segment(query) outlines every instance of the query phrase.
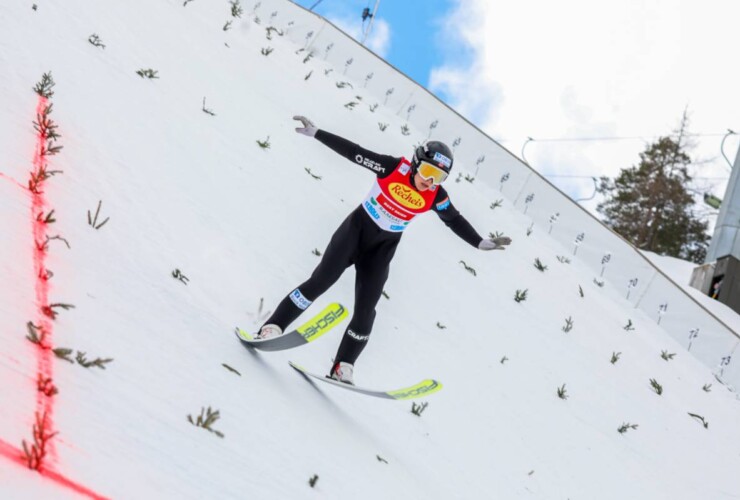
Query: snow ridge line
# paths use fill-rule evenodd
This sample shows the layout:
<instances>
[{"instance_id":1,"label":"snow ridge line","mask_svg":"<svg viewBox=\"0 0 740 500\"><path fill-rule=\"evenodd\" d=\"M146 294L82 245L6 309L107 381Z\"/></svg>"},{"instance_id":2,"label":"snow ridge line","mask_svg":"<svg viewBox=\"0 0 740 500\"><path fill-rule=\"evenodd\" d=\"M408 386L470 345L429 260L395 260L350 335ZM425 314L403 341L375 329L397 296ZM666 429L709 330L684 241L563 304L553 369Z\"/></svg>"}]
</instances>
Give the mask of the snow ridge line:
<instances>
[{"instance_id":1,"label":"snow ridge line","mask_svg":"<svg viewBox=\"0 0 740 500\"><path fill-rule=\"evenodd\" d=\"M48 141L46 130L43 126L38 126L33 161L33 170L30 174L28 189L31 195L31 219L33 231L33 255L35 278L35 296L37 311L35 322L28 328L37 333L37 385L36 412L32 431L33 441L28 445L24 439L22 450L0 439L0 455L37 472L61 486L84 496L97 500L105 500L105 497L65 477L45 461L49 453L54 463L59 460L53 439L55 435L53 418L55 397L57 393L57 389L53 382L54 353L52 340L54 311L49 303L50 280L51 274L45 265L48 252L47 220L43 216L48 205L44 190L46 180L50 175L46 158L51 145ZM40 95L36 109L36 116L39 120L51 110L48 98Z\"/></svg>"},{"instance_id":2,"label":"snow ridge line","mask_svg":"<svg viewBox=\"0 0 740 500\"><path fill-rule=\"evenodd\" d=\"M45 186L47 162L43 153L47 138L44 130L39 130L33 160L34 169L29 180L29 187L32 197L32 219L34 243L34 255L35 289L37 312L35 325L40 334L37 353L37 392L36 411L44 425L41 431L41 443L44 447L37 467L42 468L46 452L50 453L53 459L57 458L56 448L51 438L55 435L53 418L55 387L53 383L53 324L50 317L49 290L49 275L45 265L48 252L46 224L42 218L47 205L45 194L43 190ZM48 98L39 95L35 116L42 116L48 107Z\"/></svg>"}]
</instances>

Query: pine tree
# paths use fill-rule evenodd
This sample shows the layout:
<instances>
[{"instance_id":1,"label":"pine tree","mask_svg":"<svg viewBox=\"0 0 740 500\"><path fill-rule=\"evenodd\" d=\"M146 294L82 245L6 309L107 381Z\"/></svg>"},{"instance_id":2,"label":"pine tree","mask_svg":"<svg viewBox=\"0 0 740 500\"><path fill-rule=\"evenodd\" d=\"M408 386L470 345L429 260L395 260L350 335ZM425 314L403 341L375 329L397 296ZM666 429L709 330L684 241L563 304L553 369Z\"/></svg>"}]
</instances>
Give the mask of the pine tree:
<instances>
[{"instance_id":1,"label":"pine tree","mask_svg":"<svg viewBox=\"0 0 740 500\"><path fill-rule=\"evenodd\" d=\"M598 191L606 196L606 200L597 206L597 211L605 216L604 222L622 236L640 249L693 261L697 263L703 262L708 245L707 222L699 219L692 210L694 200L688 187L692 180L687 168L693 163L687 152L690 147L687 136L688 117L685 111L675 136L661 137L640 154L639 165L621 170L619 176L613 180L602 176Z\"/></svg>"}]
</instances>

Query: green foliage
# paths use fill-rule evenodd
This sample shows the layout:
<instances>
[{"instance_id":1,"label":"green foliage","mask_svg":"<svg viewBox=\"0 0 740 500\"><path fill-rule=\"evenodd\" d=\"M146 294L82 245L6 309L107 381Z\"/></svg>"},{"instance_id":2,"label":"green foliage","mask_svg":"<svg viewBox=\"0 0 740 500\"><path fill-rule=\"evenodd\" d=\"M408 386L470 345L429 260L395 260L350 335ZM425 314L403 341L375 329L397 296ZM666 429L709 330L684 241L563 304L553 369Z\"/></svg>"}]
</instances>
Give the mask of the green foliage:
<instances>
[{"instance_id":1,"label":"green foliage","mask_svg":"<svg viewBox=\"0 0 740 500\"><path fill-rule=\"evenodd\" d=\"M79 351L77 353L76 359L78 363L85 368L96 367L103 369L106 369L105 365L113 361L113 358L97 358L89 362L86 358L86 353Z\"/></svg>"},{"instance_id":2,"label":"green foliage","mask_svg":"<svg viewBox=\"0 0 740 500\"><path fill-rule=\"evenodd\" d=\"M55 85L51 72L43 73L41 81L40 80L36 85L33 90L40 96L48 99L52 97L54 93L52 89Z\"/></svg>"},{"instance_id":3,"label":"green foliage","mask_svg":"<svg viewBox=\"0 0 740 500\"><path fill-rule=\"evenodd\" d=\"M157 69L156 71L150 68L148 69L140 69L136 71L136 74L143 78L152 79L157 79L159 78Z\"/></svg>"},{"instance_id":4,"label":"green foliage","mask_svg":"<svg viewBox=\"0 0 740 500\"><path fill-rule=\"evenodd\" d=\"M420 417L426 408L427 408L428 404L427 402L423 402L419 404L415 402L413 402L411 412L415 415Z\"/></svg>"},{"instance_id":5,"label":"green foliage","mask_svg":"<svg viewBox=\"0 0 740 500\"><path fill-rule=\"evenodd\" d=\"M557 389L557 394L560 399L567 400L568 398L569 397L565 388L566 386L564 383L562 386Z\"/></svg>"},{"instance_id":6,"label":"green foliage","mask_svg":"<svg viewBox=\"0 0 740 500\"><path fill-rule=\"evenodd\" d=\"M604 222L639 249L689 260L698 263L703 262L708 244L707 221L701 220L694 210L694 200L689 188L693 179L688 171L692 161L687 152L691 147L687 139L688 116L685 112L675 136L661 137L640 154L640 164L622 170L615 180L603 177L597 190L607 198L596 207L604 217Z\"/></svg>"},{"instance_id":7,"label":"green foliage","mask_svg":"<svg viewBox=\"0 0 740 500\"><path fill-rule=\"evenodd\" d=\"M477 276L475 269L465 263L465 261L461 260L458 262L461 263L465 269L467 271L473 275L473 276Z\"/></svg>"},{"instance_id":8,"label":"green foliage","mask_svg":"<svg viewBox=\"0 0 740 500\"><path fill-rule=\"evenodd\" d=\"M618 429L618 433L623 434L627 432L627 431L631 429L633 430L637 429L638 425L636 424L623 423Z\"/></svg>"},{"instance_id":9,"label":"green foliage","mask_svg":"<svg viewBox=\"0 0 740 500\"><path fill-rule=\"evenodd\" d=\"M220 418L220 412L217 410L213 412L210 406L206 409L202 407L201 414L194 420L191 415L187 416L188 421L195 426L203 428L223 439L224 434L210 427Z\"/></svg>"}]
</instances>

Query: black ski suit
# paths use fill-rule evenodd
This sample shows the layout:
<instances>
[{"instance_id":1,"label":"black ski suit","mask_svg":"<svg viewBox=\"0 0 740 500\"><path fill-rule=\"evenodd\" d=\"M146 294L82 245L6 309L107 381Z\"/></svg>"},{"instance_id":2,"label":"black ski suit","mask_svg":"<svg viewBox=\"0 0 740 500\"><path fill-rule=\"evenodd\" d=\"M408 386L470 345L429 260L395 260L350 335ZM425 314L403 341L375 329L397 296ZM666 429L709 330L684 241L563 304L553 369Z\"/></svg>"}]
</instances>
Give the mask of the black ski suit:
<instances>
[{"instance_id":1,"label":"black ski suit","mask_svg":"<svg viewBox=\"0 0 740 500\"><path fill-rule=\"evenodd\" d=\"M333 235L320 262L308 280L301 284L282 300L272 315L264 324L277 324L283 331L315 300L338 280L346 268L354 264L356 270L355 301L352 317L342 339L334 363L345 362L353 365L364 348L371 332L376 313L375 307L381 296L384 284L389 274L389 266L401 237L402 231L394 232L380 228L366 208L360 205L346 218ZM318 129L315 138L345 158L376 173L379 180L391 175L408 162L401 158L374 153L338 136ZM450 202L445 188L439 186L430 209L434 211L454 233L471 245L477 248L482 238ZM411 189L418 191L411 181Z\"/></svg>"}]
</instances>

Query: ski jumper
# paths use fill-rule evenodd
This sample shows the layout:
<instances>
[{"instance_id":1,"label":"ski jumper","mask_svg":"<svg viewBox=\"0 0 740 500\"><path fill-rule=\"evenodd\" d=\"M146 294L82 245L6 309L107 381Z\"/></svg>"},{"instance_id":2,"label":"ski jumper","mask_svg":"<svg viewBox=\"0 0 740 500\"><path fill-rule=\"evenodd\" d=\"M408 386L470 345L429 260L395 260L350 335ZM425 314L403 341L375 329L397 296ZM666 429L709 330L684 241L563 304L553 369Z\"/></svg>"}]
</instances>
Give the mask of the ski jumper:
<instances>
[{"instance_id":1,"label":"ski jumper","mask_svg":"<svg viewBox=\"0 0 740 500\"><path fill-rule=\"evenodd\" d=\"M356 270L354 311L335 358L335 363L342 362L354 364L367 343L376 315L375 309L389 274L389 266L403 232L415 216L433 210L452 231L469 244L477 248L482 238L452 204L445 189L439 185L420 193L413 184L411 166L407 159L374 153L329 132L318 130L315 138L342 156L376 174L376 181L360 206L350 213L333 235L320 262L308 280L301 284L283 299L265 324L276 324L284 331L308 306L334 284L349 266L354 265Z\"/></svg>"}]
</instances>

